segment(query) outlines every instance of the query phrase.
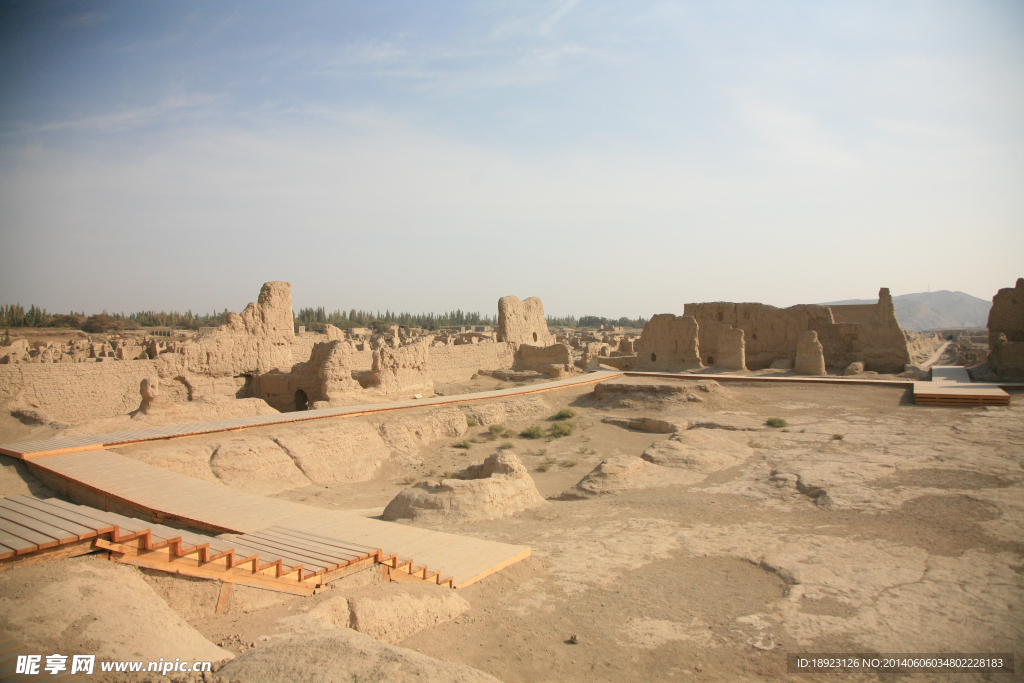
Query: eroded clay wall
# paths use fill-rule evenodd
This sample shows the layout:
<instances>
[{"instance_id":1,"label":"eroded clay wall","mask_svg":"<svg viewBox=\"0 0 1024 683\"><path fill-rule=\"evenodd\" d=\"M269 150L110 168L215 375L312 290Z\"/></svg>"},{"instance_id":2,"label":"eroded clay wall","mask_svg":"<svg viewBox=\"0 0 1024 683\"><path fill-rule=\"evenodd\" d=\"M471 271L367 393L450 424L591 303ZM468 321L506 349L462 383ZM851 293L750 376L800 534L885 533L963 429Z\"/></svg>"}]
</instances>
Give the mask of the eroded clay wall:
<instances>
[{"instance_id":1,"label":"eroded clay wall","mask_svg":"<svg viewBox=\"0 0 1024 683\"><path fill-rule=\"evenodd\" d=\"M1005 334L1007 342L1024 342L1024 278L1018 278L1015 288L1001 288L993 298L993 304L988 316L989 346L995 346L995 334Z\"/></svg>"},{"instance_id":2,"label":"eroded clay wall","mask_svg":"<svg viewBox=\"0 0 1024 683\"><path fill-rule=\"evenodd\" d=\"M570 347L564 344L554 344L545 347L523 344L519 346L513 368L518 371L532 371L547 372L552 365L558 365L568 367L573 364L573 357Z\"/></svg>"},{"instance_id":3,"label":"eroded clay wall","mask_svg":"<svg viewBox=\"0 0 1024 683\"><path fill-rule=\"evenodd\" d=\"M865 305L831 305L829 307L832 312L834 322L839 323L864 323L873 321L876 312L877 304L869 304Z\"/></svg>"},{"instance_id":4,"label":"eroded clay wall","mask_svg":"<svg viewBox=\"0 0 1024 683\"><path fill-rule=\"evenodd\" d=\"M498 300L498 323L497 340L519 344L528 344L545 347L555 343L555 338L549 332L542 302L538 297L531 297L522 301L514 296L506 296Z\"/></svg>"},{"instance_id":5,"label":"eroded clay wall","mask_svg":"<svg viewBox=\"0 0 1024 683\"><path fill-rule=\"evenodd\" d=\"M140 383L143 378L157 376L159 361L136 360L92 363L0 365L0 404L19 399L23 403L35 406L62 422L75 423L129 413L140 406ZM178 382L167 381L165 395L172 400L187 400L187 389Z\"/></svg>"},{"instance_id":6,"label":"eroded clay wall","mask_svg":"<svg viewBox=\"0 0 1024 683\"><path fill-rule=\"evenodd\" d=\"M701 359L706 362L709 355L713 358L722 354L722 350L718 348L718 337L712 333L716 326L712 323L720 323L744 330L745 340L746 364L751 371L766 368L777 358L794 358L799 335L808 330L832 324L832 319L828 307L813 305L801 305L783 309L761 303L743 303L714 302L684 305L684 314L695 318L701 331L700 342ZM710 334L706 336L702 333L706 327Z\"/></svg>"},{"instance_id":7,"label":"eroded clay wall","mask_svg":"<svg viewBox=\"0 0 1024 683\"><path fill-rule=\"evenodd\" d=\"M643 371L669 371L700 366L702 340L698 341L701 327L694 318L687 315L656 314L646 323L637 346L637 358L636 369Z\"/></svg>"},{"instance_id":8,"label":"eroded clay wall","mask_svg":"<svg viewBox=\"0 0 1024 683\"><path fill-rule=\"evenodd\" d=\"M1005 380L1024 380L1024 278L1018 278L1015 288L1002 288L993 298L993 305L989 313L988 323L989 333L990 359L994 371L999 378Z\"/></svg>"},{"instance_id":9,"label":"eroded clay wall","mask_svg":"<svg viewBox=\"0 0 1024 683\"><path fill-rule=\"evenodd\" d=\"M480 369L512 369L514 360L514 344L506 342L495 342L470 345L434 346L429 348L427 371L435 383L454 383L467 381Z\"/></svg>"},{"instance_id":10,"label":"eroded clay wall","mask_svg":"<svg viewBox=\"0 0 1024 683\"><path fill-rule=\"evenodd\" d=\"M715 334L704 335L705 328L711 333L716 322L744 330L746 365L749 370L767 368L778 358L794 358L800 335L809 330L817 331L827 366L843 368L855 361L864 361L866 369L884 373L901 372L910 360L906 337L897 320L891 298L887 289L881 289L879 304L868 307L836 307L858 309L843 312L840 318L858 318L864 322L836 322L829 306L806 304L782 309L759 303L734 303L722 302L685 304L684 314L695 318L700 328L700 349L702 360L723 355ZM867 308L871 308L871 316L867 317Z\"/></svg>"}]
</instances>

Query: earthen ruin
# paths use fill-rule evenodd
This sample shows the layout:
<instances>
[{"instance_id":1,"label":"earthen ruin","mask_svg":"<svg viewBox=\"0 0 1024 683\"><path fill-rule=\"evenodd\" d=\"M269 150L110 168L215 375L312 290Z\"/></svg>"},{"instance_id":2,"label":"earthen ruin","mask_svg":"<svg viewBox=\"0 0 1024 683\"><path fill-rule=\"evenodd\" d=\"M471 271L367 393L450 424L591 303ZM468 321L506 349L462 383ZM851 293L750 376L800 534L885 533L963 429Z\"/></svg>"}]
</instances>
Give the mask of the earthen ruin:
<instances>
[{"instance_id":1,"label":"earthen ruin","mask_svg":"<svg viewBox=\"0 0 1024 683\"><path fill-rule=\"evenodd\" d=\"M902 335L886 292L871 306L798 306L783 310L759 304L689 304L681 315L660 314L638 329L548 330L539 299L502 298L499 329L420 330L393 326L342 330L326 324L293 329L288 283L266 283L257 300L223 326L180 339L136 334L40 343L16 341L0 353L0 397L6 405L0 489L1 551L20 521L62 536L21 554L0 552L0 628L36 652L96 652L100 661L196 653L216 664L203 681L261 683L283 680L568 681L698 678L716 682L784 679L786 651L1011 652L1023 638L1019 495L1024 475L1015 447L1023 439L1020 402L973 407L917 406L905 399L929 378L935 359L955 356L992 372L1014 372L1013 346L1024 344L1021 282L997 294L989 331L998 348L985 365L981 337L965 335L943 352L944 335ZM119 514L92 538L77 526L66 538L59 525ZM365 551L345 567L327 559L336 548ZM228 542L236 549L211 559Z\"/></svg>"},{"instance_id":2,"label":"earthen ruin","mask_svg":"<svg viewBox=\"0 0 1024 683\"><path fill-rule=\"evenodd\" d=\"M1006 380L1013 379L1024 379L1024 278L1018 278L1015 288L1002 288L994 297L988 320L989 342L989 358L993 371L998 378Z\"/></svg>"}]
</instances>

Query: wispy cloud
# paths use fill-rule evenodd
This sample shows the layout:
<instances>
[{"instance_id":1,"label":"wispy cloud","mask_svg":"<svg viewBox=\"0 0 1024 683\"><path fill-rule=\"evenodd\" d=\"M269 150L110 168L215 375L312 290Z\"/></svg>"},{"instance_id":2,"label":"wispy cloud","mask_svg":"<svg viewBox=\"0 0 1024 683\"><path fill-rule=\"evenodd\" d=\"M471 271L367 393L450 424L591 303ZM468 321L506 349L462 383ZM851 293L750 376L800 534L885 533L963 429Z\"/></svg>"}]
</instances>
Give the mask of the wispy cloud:
<instances>
[{"instance_id":1,"label":"wispy cloud","mask_svg":"<svg viewBox=\"0 0 1024 683\"><path fill-rule=\"evenodd\" d=\"M554 11L540 22L538 26L538 32L542 35L550 35L555 25L578 5L581 0L562 0Z\"/></svg>"},{"instance_id":2,"label":"wispy cloud","mask_svg":"<svg viewBox=\"0 0 1024 683\"><path fill-rule=\"evenodd\" d=\"M186 119L196 120L202 118L223 105L231 99L224 95L191 94L168 97L155 105L118 110L102 114L17 128L3 133L4 136L34 134L61 131L72 131L86 133L107 133L127 130L157 123L167 124L181 122Z\"/></svg>"}]
</instances>

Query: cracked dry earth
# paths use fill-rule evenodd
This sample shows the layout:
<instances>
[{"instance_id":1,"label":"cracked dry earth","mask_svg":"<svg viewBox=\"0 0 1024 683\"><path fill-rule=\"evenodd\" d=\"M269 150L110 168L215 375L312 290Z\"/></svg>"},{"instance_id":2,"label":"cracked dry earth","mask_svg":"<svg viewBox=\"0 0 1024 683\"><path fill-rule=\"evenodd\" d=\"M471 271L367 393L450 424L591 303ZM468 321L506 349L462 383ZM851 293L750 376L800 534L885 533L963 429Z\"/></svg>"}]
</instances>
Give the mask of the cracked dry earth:
<instances>
[{"instance_id":1,"label":"cracked dry earth","mask_svg":"<svg viewBox=\"0 0 1024 683\"><path fill-rule=\"evenodd\" d=\"M549 416L566 407L575 411L573 434L560 439L486 438L486 426L423 446L411 457L388 462L371 481L294 488L273 495L314 505L375 515L412 479L477 463L509 439L547 502L503 520L423 526L532 547L532 556L456 593L471 605L458 617L401 639L398 645L447 662L468 665L506 682L679 681L1024 681L1024 412L1019 391L1008 408L956 408L913 406L907 390L891 387L738 383L699 386L694 380L627 378L620 384L684 386L684 391L629 391L598 396L590 386L540 393L541 411L507 419L510 434L534 425L550 430ZM212 615L215 588L170 577L145 576L180 617L209 640L237 653L260 647L340 591L359 590L340 583L325 594L306 599L250 589L228 615ZM787 674L786 652L865 652L1014 652L1016 674ZM553 500L607 458L647 454L643 480L607 484L604 494L573 500ZM675 434L639 432L602 420L645 417L689 428ZM771 416L787 421L784 429L765 426ZM402 591L407 584L390 584L372 590ZM452 446L467 438L473 443L469 451Z\"/></svg>"},{"instance_id":2,"label":"cracked dry earth","mask_svg":"<svg viewBox=\"0 0 1024 683\"><path fill-rule=\"evenodd\" d=\"M578 411L579 432L546 445L559 458L585 451L583 466L532 472L544 496L563 490L605 457L644 452L640 434L598 422L598 415L651 416L666 420L714 421L752 449L746 460L704 476L692 485L636 489L579 501L554 501L510 519L436 528L533 546L533 557L460 592L474 607L456 623L422 632L401 643L431 656L465 663L508 681L590 681L691 680L698 681L837 680L836 675L786 674L786 652L1012 652L1024 664L1024 498L1024 414L1016 394L1010 408L946 408L913 406L905 390L887 387L726 384L704 403L638 400L610 406L583 393L546 394L551 406L568 405ZM912 674L900 680L1022 680L1020 665L1015 675ZM881 675L840 673L842 680L894 680ZM787 420L786 431L762 426L769 416ZM648 444L670 436L643 434Z\"/></svg>"}]
</instances>

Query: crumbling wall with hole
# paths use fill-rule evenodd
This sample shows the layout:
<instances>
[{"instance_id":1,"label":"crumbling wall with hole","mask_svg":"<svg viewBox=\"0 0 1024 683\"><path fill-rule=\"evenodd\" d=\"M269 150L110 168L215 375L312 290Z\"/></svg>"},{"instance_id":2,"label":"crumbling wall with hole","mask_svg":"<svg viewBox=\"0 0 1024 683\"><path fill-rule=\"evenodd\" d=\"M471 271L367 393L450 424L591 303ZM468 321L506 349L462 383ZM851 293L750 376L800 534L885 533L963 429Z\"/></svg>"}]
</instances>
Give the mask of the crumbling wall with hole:
<instances>
[{"instance_id":1,"label":"crumbling wall with hole","mask_svg":"<svg viewBox=\"0 0 1024 683\"><path fill-rule=\"evenodd\" d=\"M688 315L659 314L652 317L645 326L637 346L637 359L635 369L639 371L673 371L701 367L701 353L698 341L699 325L695 318Z\"/></svg>"},{"instance_id":2,"label":"crumbling wall with hole","mask_svg":"<svg viewBox=\"0 0 1024 683\"><path fill-rule=\"evenodd\" d=\"M510 342L514 344L528 344L545 347L555 343L555 338L548 331L543 305L540 299L536 297L531 297L522 302L516 296L506 296L498 300L498 341Z\"/></svg>"}]
</instances>

